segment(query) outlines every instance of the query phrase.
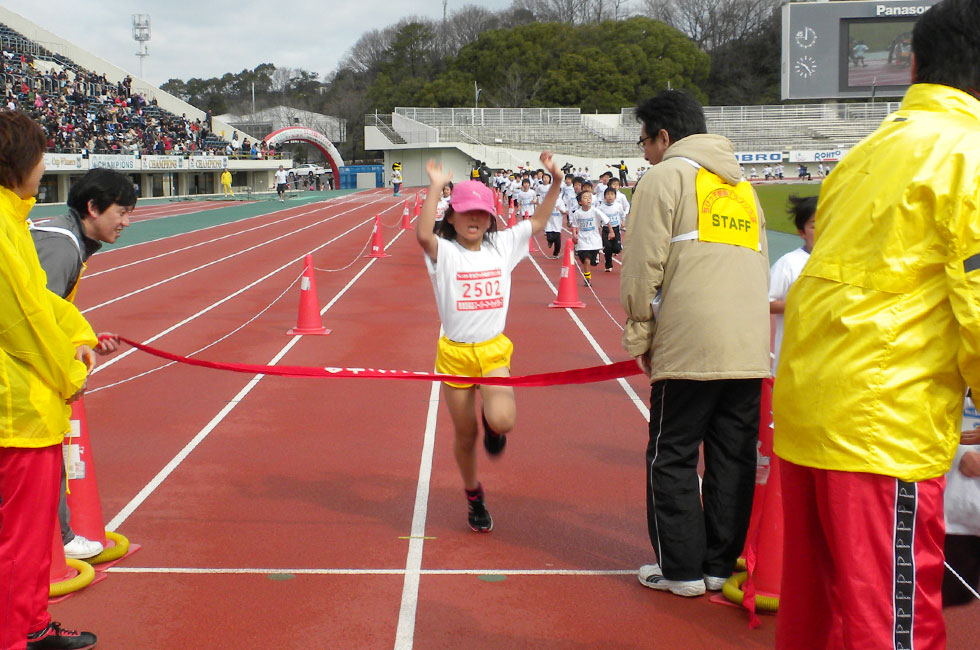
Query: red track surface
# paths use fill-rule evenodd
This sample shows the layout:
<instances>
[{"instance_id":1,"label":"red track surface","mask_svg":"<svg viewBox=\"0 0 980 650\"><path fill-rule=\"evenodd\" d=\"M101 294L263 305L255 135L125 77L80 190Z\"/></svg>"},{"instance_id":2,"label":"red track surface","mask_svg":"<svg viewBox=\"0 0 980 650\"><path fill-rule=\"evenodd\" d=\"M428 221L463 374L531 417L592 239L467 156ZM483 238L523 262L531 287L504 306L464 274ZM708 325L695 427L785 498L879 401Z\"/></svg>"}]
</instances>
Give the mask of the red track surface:
<instances>
[{"instance_id":1,"label":"red track surface","mask_svg":"<svg viewBox=\"0 0 980 650\"><path fill-rule=\"evenodd\" d=\"M489 536L469 532L460 479L451 455L452 428L441 404L430 419L431 384L412 381L261 378L176 365L114 386L164 362L135 351L106 363L90 381L86 402L106 523L144 548L112 570L108 579L51 608L56 619L98 633L101 648L418 648L771 647L775 619L752 632L742 611L644 589L631 572L653 558L646 532L644 494L645 417L619 383L518 390L518 426L502 459L480 467L496 526ZM199 355L208 359L267 364L292 341L279 363L431 370L439 324L428 278L413 232L383 228L390 259L358 259L348 270L317 273L318 293L330 336L293 339L284 334L296 321L298 287L291 287L309 251L320 269L344 267L364 249L375 212L385 224L399 224L403 202L376 190L96 255L80 291L79 304L97 330L112 330L179 354L188 354L231 332L287 292L254 322ZM515 344L515 375L600 364L600 356L567 310L545 308L555 295L532 263L517 267L507 332ZM620 330L586 290L579 294L588 307L574 313L606 356L621 360ZM951 614L950 647L963 647L979 633L975 605ZM617 316L619 270L594 277L598 296ZM560 261L533 256L551 282L557 283ZM431 476L425 463L427 419L433 427ZM642 379L628 382L644 404L649 396ZM429 494L417 502L421 475Z\"/></svg>"}]
</instances>

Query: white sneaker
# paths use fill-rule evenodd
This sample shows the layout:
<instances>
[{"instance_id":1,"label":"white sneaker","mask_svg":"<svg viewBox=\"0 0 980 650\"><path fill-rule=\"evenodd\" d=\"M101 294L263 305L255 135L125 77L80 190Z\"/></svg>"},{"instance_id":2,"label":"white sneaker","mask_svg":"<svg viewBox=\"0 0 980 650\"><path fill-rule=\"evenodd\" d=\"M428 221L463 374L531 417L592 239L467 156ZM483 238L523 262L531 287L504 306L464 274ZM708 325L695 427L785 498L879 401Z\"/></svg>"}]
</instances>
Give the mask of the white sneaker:
<instances>
[{"instance_id":1,"label":"white sneaker","mask_svg":"<svg viewBox=\"0 0 980 650\"><path fill-rule=\"evenodd\" d=\"M681 581L669 580L664 577L659 564L643 565L638 572L639 582L645 586L656 590L669 591L676 595L687 597L702 596L705 592L705 584L703 580Z\"/></svg>"},{"instance_id":2,"label":"white sneaker","mask_svg":"<svg viewBox=\"0 0 980 650\"><path fill-rule=\"evenodd\" d=\"M707 591L721 591L728 578L724 577L704 575L703 578Z\"/></svg>"},{"instance_id":3,"label":"white sneaker","mask_svg":"<svg viewBox=\"0 0 980 650\"><path fill-rule=\"evenodd\" d=\"M69 543L64 546L65 557L73 559L84 559L93 557L99 554L103 551L103 545L97 541L90 540L80 535L76 535Z\"/></svg>"}]
</instances>

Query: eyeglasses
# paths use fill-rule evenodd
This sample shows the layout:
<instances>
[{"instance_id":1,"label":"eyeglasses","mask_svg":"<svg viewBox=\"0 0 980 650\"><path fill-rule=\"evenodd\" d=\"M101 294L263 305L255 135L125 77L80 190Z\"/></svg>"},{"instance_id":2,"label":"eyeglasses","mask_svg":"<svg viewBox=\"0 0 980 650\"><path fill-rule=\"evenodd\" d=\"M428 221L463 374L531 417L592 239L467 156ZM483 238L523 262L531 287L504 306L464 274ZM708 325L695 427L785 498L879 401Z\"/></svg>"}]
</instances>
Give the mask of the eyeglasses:
<instances>
[{"instance_id":1,"label":"eyeglasses","mask_svg":"<svg viewBox=\"0 0 980 650\"><path fill-rule=\"evenodd\" d=\"M650 140L654 137L648 135L641 138L637 141L637 145L641 148L645 148L645 141Z\"/></svg>"}]
</instances>

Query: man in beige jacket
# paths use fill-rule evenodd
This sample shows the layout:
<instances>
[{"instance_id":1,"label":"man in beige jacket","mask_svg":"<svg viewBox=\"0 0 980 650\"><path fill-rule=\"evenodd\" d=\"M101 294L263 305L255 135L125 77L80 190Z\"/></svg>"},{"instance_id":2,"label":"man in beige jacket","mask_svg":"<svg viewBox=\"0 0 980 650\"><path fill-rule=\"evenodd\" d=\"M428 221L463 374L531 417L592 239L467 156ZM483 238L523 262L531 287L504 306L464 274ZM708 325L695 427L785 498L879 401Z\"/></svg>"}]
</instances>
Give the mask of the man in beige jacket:
<instances>
[{"instance_id":1,"label":"man in beige jacket","mask_svg":"<svg viewBox=\"0 0 980 650\"><path fill-rule=\"evenodd\" d=\"M649 534L659 563L641 567L638 578L647 587L693 597L720 588L733 569L745 539L753 497L762 377L769 377L768 253L763 212L750 185L742 180L731 143L723 136L707 135L703 111L696 99L682 91L664 91L640 105L635 112L642 125L640 144L653 167L636 186L623 259L620 297L628 318L622 344L651 377L650 437L647 452L647 506ZM700 493L697 469L699 446L704 443L705 471Z\"/></svg>"}]
</instances>

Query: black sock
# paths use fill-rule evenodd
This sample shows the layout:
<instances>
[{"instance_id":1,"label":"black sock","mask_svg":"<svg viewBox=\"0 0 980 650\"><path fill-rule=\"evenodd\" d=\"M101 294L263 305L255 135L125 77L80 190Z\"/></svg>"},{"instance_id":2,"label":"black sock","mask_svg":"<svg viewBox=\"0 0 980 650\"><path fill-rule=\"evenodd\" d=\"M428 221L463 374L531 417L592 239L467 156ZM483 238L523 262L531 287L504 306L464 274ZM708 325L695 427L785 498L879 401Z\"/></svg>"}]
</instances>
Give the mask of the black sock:
<instances>
[{"instance_id":1,"label":"black sock","mask_svg":"<svg viewBox=\"0 0 980 650\"><path fill-rule=\"evenodd\" d=\"M478 501L483 499L484 495L482 484L478 484L477 488L471 490L463 488L469 501Z\"/></svg>"}]
</instances>

